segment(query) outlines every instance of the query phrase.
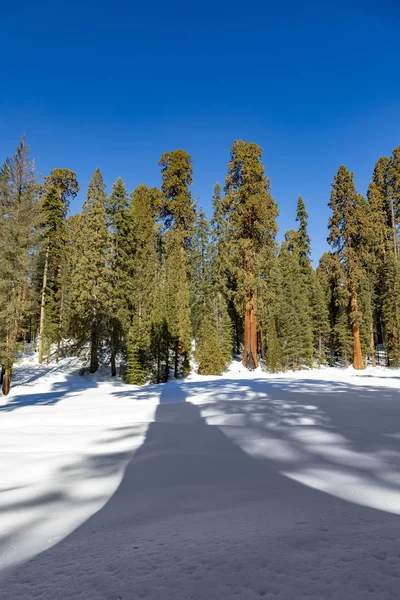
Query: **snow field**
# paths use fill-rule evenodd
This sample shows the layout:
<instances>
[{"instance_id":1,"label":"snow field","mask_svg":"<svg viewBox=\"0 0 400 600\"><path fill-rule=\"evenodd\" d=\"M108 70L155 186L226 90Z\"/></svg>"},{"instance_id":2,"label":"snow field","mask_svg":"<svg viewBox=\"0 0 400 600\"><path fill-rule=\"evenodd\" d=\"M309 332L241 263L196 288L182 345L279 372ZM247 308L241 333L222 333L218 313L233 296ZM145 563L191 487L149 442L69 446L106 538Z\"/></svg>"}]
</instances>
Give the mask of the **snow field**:
<instances>
[{"instance_id":1,"label":"snow field","mask_svg":"<svg viewBox=\"0 0 400 600\"><path fill-rule=\"evenodd\" d=\"M25 385L15 387L0 409L0 599L85 600L211 600L220 598L301 600L306 599L398 599L400 595L400 371L377 368L361 372L327 369L268 375L259 370L249 374L236 362L223 377L190 376L184 381L142 388L76 375L76 361L64 361L59 367L39 368L32 357L19 364L17 376Z\"/></svg>"}]
</instances>

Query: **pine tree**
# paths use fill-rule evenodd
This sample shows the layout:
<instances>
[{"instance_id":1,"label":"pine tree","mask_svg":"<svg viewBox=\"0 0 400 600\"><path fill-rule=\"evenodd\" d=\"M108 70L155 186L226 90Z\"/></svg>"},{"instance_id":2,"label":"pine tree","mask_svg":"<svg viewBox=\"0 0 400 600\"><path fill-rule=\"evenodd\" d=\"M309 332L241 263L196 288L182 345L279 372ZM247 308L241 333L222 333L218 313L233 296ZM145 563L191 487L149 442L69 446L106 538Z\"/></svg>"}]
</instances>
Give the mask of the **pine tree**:
<instances>
[{"instance_id":1,"label":"pine tree","mask_svg":"<svg viewBox=\"0 0 400 600\"><path fill-rule=\"evenodd\" d=\"M389 364L395 366L400 364L400 305L398 299L398 292L400 288L400 277L398 231L400 220L400 148L396 148L391 158L383 157L379 159L375 167L371 183L368 190L368 211L366 243L369 251L368 258L368 269L375 298L374 317L375 324L373 328L376 332L375 336L385 344Z\"/></svg>"},{"instance_id":2,"label":"pine tree","mask_svg":"<svg viewBox=\"0 0 400 600\"><path fill-rule=\"evenodd\" d=\"M308 214L306 210L305 204L301 196L298 197L296 216L296 220L299 224L297 232L297 248L300 264L303 270L305 269L307 273L310 271L311 241L308 232Z\"/></svg>"},{"instance_id":3,"label":"pine tree","mask_svg":"<svg viewBox=\"0 0 400 600\"><path fill-rule=\"evenodd\" d=\"M107 317L110 311L109 304L109 273L107 267L107 231L105 186L100 170L96 169L88 187L87 199L84 203L80 220L80 229L77 233L75 253L75 262L73 266L72 279L73 297L72 301L73 321L73 333L78 339L79 346L89 344L90 362L89 371L93 373L98 370L101 348L107 333Z\"/></svg>"},{"instance_id":4,"label":"pine tree","mask_svg":"<svg viewBox=\"0 0 400 600\"><path fill-rule=\"evenodd\" d=\"M168 302L169 307L168 326L174 351L174 375L185 374L189 368L189 357L191 349L191 332L189 299L190 295L188 273L189 268L188 259L188 253L195 215L195 209L190 190L192 182L192 162L190 157L183 149L163 154L160 160L160 165L162 169L162 184L161 188L164 199L162 210L162 216L164 221L166 257L166 274Z\"/></svg>"},{"instance_id":5,"label":"pine tree","mask_svg":"<svg viewBox=\"0 0 400 600\"><path fill-rule=\"evenodd\" d=\"M338 257L343 269L343 284L349 304L351 328L353 340L353 365L356 370L365 368L361 347L360 336L360 323L361 317L358 304L358 296L360 283L364 275L362 256L363 251L361 223L363 217L362 213L366 211L364 198L356 190L353 179L353 174L348 171L345 166L340 166L333 185L329 205L332 211L332 216L329 220L329 228L330 232L328 240Z\"/></svg>"},{"instance_id":6,"label":"pine tree","mask_svg":"<svg viewBox=\"0 0 400 600\"><path fill-rule=\"evenodd\" d=\"M278 212L277 206L270 193L270 183L264 172L264 168L261 159L262 149L255 144L236 140L232 147L225 188L228 206L230 245L235 272L236 286L235 298L237 307L244 319L244 330L243 365L250 369L258 366L257 319L257 301L265 291L264 286L273 258L275 244L274 240L277 230L276 219Z\"/></svg>"},{"instance_id":7,"label":"pine tree","mask_svg":"<svg viewBox=\"0 0 400 600\"><path fill-rule=\"evenodd\" d=\"M29 149L23 137L14 157L7 159L0 173L0 362L2 369L2 390L4 395L8 394L10 390L13 366L18 345L23 338L22 326L25 313L29 281L32 262L31 257L36 241L35 226L37 222L37 206L38 188L34 162L29 159Z\"/></svg>"},{"instance_id":8,"label":"pine tree","mask_svg":"<svg viewBox=\"0 0 400 600\"><path fill-rule=\"evenodd\" d=\"M192 334L197 342L200 326L203 319L205 308L211 297L212 283L212 276L210 232L210 226L202 208L200 208L195 221L193 230L192 241L189 250L190 276L190 297Z\"/></svg>"},{"instance_id":9,"label":"pine tree","mask_svg":"<svg viewBox=\"0 0 400 600\"><path fill-rule=\"evenodd\" d=\"M45 345L48 351L51 343L56 342L60 345L60 330L62 318L61 314L63 289L62 285L63 277L62 270L65 266L64 255L66 240L66 217L69 205L70 199L76 197L79 189L75 173L67 169L55 169L45 178L44 193L41 204L41 219L42 223L41 240L43 271L41 292L38 349L39 357L39 363L43 362Z\"/></svg>"},{"instance_id":10,"label":"pine tree","mask_svg":"<svg viewBox=\"0 0 400 600\"><path fill-rule=\"evenodd\" d=\"M317 274L313 272L312 285L311 305L315 353L319 366L326 363L329 350L330 332L329 312L327 300L325 293Z\"/></svg>"},{"instance_id":11,"label":"pine tree","mask_svg":"<svg viewBox=\"0 0 400 600\"><path fill-rule=\"evenodd\" d=\"M285 236L285 240L280 251L279 260L281 272L281 290L279 308L279 334L281 339L282 357L286 366L294 370L301 367L304 362L311 368L313 357L313 330L310 306L310 291L309 287L311 271L303 272L306 266L304 262L303 245L299 243L300 237L297 231L288 231Z\"/></svg>"},{"instance_id":12,"label":"pine tree","mask_svg":"<svg viewBox=\"0 0 400 600\"><path fill-rule=\"evenodd\" d=\"M159 191L154 188L150 189L142 184L132 193L131 212L134 231L134 250L133 267L134 277L133 308L132 318L128 338L128 358L127 381L139 385L144 383L151 369L150 358L152 344L153 318L153 310L155 295L155 288L157 281L158 260L157 251L157 231L155 218L160 200Z\"/></svg>"},{"instance_id":13,"label":"pine tree","mask_svg":"<svg viewBox=\"0 0 400 600\"><path fill-rule=\"evenodd\" d=\"M196 344L196 358L199 363L199 373L220 375L225 369L232 356L232 329L225 298L221 290L225 289L224 282L220 280L220 264L217 248L211 238L210 227L203 210L201 208L195 223L190 250L190 274L192 321L192 328Z\"/></svg>"},{"instance_id":14,"label":"pine tree","mask_svg":"<svg viewBox=\"0 0 400 600\"><path fill-rule=\"evenodd\" d=\"M110 312L108 322L110 355L111 375L115 377L117 372L116 363L117 355L125 350L125 339L129 333L133 308L132 297L135 289L134 264L134 229L132 212L129 207L129 200L126 187L122 179L118 178L114 184L110 195L106 203L106 208L108 228L108 249L109 253L108 262L110 272L109 277L110 298L109 305Z\"/></svg>"},{"instance_id":15,"label":"pine tree","mask_svg":"<svg viewBox=\"0 0 400 600\"><path fill-rule=\"evenodd\" d=\"M232 238L230 235L230 212L229 197L223 197L221 187L218 182L214 187L213 202L213 212L211 236L213 244L213 283L214 289L219 291L220 297L220 302L226 307L228 322L227 320L228 333L227 338L229 340L228 344L232 345L232 335L234 343L235 353L239 355L243 326L242 318L237 309L234 301L236 289L236 281L232 259L232 252L231 248ZM232 347L230 347L229 353L230 357L232 353Z\"/></svg>"}]
</instances>

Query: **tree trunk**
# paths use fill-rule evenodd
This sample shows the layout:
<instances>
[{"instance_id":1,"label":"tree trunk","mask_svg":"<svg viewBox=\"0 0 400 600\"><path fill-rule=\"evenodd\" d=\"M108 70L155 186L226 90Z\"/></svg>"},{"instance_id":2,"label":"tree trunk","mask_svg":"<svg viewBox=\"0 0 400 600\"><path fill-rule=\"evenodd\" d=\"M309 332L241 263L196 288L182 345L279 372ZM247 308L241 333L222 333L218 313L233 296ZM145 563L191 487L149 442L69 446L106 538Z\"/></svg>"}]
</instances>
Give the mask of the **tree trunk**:
<instances>
[{"instance_id":1,"label":"tree trunk","mask_svg":"<svg viewBox=\"0 0 400 600\"><path fill-rule=\"evenodd\" d=\"M11 368L7 367L5 369L4 367L4 372L2 384L2 391L5 396L9 394L11 385Z\"/></svg>"},{"instance_id":2,"label":"tree trunk","mask_svg":"<svg viewBox=\"0 0 400 600\"><path fill-rule=\"evenodd\" d=\"M97 324L96 320L93 320L91 328L91 336L90 359L90 365L89 372L92 373L96 372L98 368L98 341L97 328Z\"/></svg>"},{"instance_id":3,"label":"tree trunk","mask_svg":"<svg viewBox=\"0 0 400 600\"><path fill-rule=\"evenodd\" d=\"M59 314L58 333L57 343L56 358L56 362L58 363L60 358L61 350L62 328L63 321L64 301L64 284L62 281L61 285L60 308Z\"/></svg>"},{"instance_id":4,"label":"tree trunk","mask_svg":"<svg viewBox=\"0 0 400 600\"><path fill-rule=\"evenodd\" d=\"M176 380L178 377L178 366L179 348L179 343L180 342L176 341L175 348L174 368L174 376Z\"/></svg>"},{"instance_id":5,"label":"tree trunk","mask_svg":"<svg viewBox=\"0 0 400 600\"><path fill-rule=\"evenodd\" d=\"M353 365L354 369L359 370L363 370L365 367L362 354L361 347L359 326L358 325L356 316L357 310L357 300L355 295L351 295L350 306L352 317L351 321L352 323L353 349Z\"/></svg>"},{"instance_id":6,"label":"tree trunk","mask_svg":"<svg viewBox=\"0 0 400 600\"><path fill-rule=\"evenodd\" d=\"M117 373L116 364L116 355L115 348L112 348L111 353L111 376L114 377L115 377Z\"/></svg>"},{"instance_id":7,"label":"tree trunk","mask_svg":"<svg viewBox=\"0 0 400 600\"><path fill-rule=\"evenodd\" d=\"M318 343L319 347L318 368L322 367L321 366L322 362L322 336L320 332L319 334L319 339Z\"/></svg>"},{"instance_id":8,"label":"tree trunk","mask_svg":"<svg viewBox=\"0 0 400 600\"><path fill-rule=\"evenodd\" d=\"M0 370L0 385L4 384L3 383L5 371L5 369L3 365Z\"/></svg>"},{"instance_id":9,"label":"tree trunk","mask_svg":"<svg viewBox=\"0 0 400 600\"><path fill-rule=\"evenodd\" d=\"M38 351L39 355L38 359L40 365L43 361L43 337L45 314L45 305L47 282L48 265L49 255L49 244L46 249L45 260L43 278L41 296L40 318L39 327L39 334Z\"/></svg>"},{"instance_id":10,"label":"tree trunk","mask_svg":"<svg viewBox=\"0 0 400 600\"><path fill-rule=\"evenodd\" d=\"M371 342L372 356L371 354L372 367L376 367L375 345L375 343L374 332L372 328L371 333Z\"/></svg>"},{"instance_id":11,"label":"tree trunk","mask_svg":"<svg viewBox=\"0 0 400 600\"><path fill-rule=\"evenodd\" d=\"M254 369L258 367L257 346L257 329L255 309L255 295L253 291L249 293L245 308L244 333L244 345L242 363L247 369Z\"/></svg>"},{"instance_id":12,"label":"tree trunk","mask_svg":"<svg viewBox=\"0 0 400 600\"><path fill-rule=\"evenodd\" d=\"M158 339L157 348L157 383L160 383L161 381L161 348L160 339Z\"/></svg>"}]
</instances>

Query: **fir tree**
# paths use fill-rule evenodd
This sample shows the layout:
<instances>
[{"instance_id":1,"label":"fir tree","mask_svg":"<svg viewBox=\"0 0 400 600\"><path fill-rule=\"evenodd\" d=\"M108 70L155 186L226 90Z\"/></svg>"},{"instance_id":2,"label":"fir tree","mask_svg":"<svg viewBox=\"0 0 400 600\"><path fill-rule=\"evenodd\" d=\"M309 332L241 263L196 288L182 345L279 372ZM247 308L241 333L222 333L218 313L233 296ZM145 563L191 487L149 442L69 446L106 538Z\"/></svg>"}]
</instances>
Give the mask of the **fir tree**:
<instances>
[{"instance_id":1,"label":"fir tree","mask_svg":"<svg viewBox=\"0 0 400 600\"><path fill-rule=\"evenodd\" d=\"M102 343L106 337L107 327L107 316L109 312L109 273L107 267L107 238L106 201L105 187L100 170L96 169L88 187L87 199L84 203L80 220L80 229L77 233L75 253L75 262L73 266L72 277L73 298L72 302L73 320L73 332L78 339L79 345L89 344L90 360L89 371L93 374L98 368Z\"/></svg>"},{"instance_id":2,"label":"fir tree","mask_svg":"<svg viewBox=\"0 0 400 600\"><path fill-rule=\"evenodd\" d=\"M31 269L31 253L36 242L35 227L38 213L37 206L38 188L34 162L29 159L29 149L23 137L14 157L7 159L0 173L0 362L2 369L2 390L5 396L10 392L13 365L19 341L23 339L22 325L25 314L30 273Z\"/></svg>"},{"instance_id":3,"label":"fir tree","mask_svg":"<svg viewBox=\"0 0 400 600\"><path fill-rule=\"evenodd\" d=\"M305 204L301 196L298 197L296 216L296 222L299 223L297 239L297 247L300 264L303 270L309 271L311 251L311 241L308 232L308 214L306 210Z\"/></svg>"},{"instance_id":4,"label":"fir tree","mask_svg":"<svg viewBox=\"0 0 400 600\"><path fill-rule=\"evenodd\" d=\"M279 308L279 334L281 338L282 357L286 366L294 370L301 367L304 362L311 368L313 357L313 331L310 307L309 272L305 277L303 269L304 256L300 253L305 249L298 243L299 239L298 232L288 231L279 256L279 261L281 272L281 290Z\"/></svg>"},{"instance_id":5,"label":"fir tree","mask_svg":"<svg viewBox=\"0 0 400 600\"><path fill-rule=\"evenodd\" d=\"M158 263L157 248L157 233L155 217L160 199L158 189L150 189L142 184L132 193L131 212L134 231L134 250L133 267L134 277L133 306L132 318L128 338L128 359L127 382L140 385L144 383L149 373L152 340L153 311Z\"/></svg>"},{"instance_id":6,"label":"fir tree","mask_svg":"<svg viewBox=\"0 0 400 600\"><path fill-rule=\"evenodd\" d=\"M188 273L189 268L188 259L188 252L195 216L195 209L190 190L192 182L192 162L190 157L183 149L163 154L160 160L160 165L162 169L162 184L161 188L164 199L162 210L162 215L164 223L166 256L166 274L168 302L169 307L168 326L174 348L174 371L175 377L188 371L189 367L189 357L191 349L191 332L189 299L190 295ZM181 368L178 362L181 357Z\"/></svg>"},{"instance_id":7,"label":"fir tree","mask_svg":"<svg viewBox=\"0 0 400 600\"><path fill-rule=\"evenodd\" d=\"M76 197L79 189L75 173L67 169L55 169L45 178L44 193L41 204L41 218L42 224L41 243L43 258L43 274L41 288L41 295L38 345L39 363L43 362L45 345L48 351L51 343L56 341L60 345L60 331L62 319L62 301L63 289L62 285L63 275L62 270L65 266L64 253L66 242L66 217L69 205L70 199Z\"/></svg>"},{"instance_id":8,"label":"fir tree","mask_svg":"<svg viewBox=\"0 0 400 600\"><path fill-rule=\"evenodd\" d=\"M110 296L109 306L110 310L108 326L109 332L111 375L115 376L117 372L116 365L117 354L124 352L125 340L129 333L133 308L132 297L135 289L134 266L134 242L133 219L129 206L129 200L126 187L122 179L118 178L114 184L106 205L107 220L109 233L108 237L109 255L108 261L110 272L109 280Z\"/></svg>"}]
</instances>

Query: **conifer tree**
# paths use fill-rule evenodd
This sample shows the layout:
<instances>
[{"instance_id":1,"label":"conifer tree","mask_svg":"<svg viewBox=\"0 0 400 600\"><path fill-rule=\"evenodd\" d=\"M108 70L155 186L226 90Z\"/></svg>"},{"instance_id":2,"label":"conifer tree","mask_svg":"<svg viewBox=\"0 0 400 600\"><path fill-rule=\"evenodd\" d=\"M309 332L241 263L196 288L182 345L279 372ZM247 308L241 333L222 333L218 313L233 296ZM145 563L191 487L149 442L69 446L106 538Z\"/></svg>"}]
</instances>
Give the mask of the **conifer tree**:
<instances>
[{"instance_id":1,"label":"conifer tree","mask_svg":"<svg viewBox=\"0 0 400 600\"><path fill-rule=\"evenodd\" d=\"M203 210L201 208L195 223L190 253L191 275L190 283L191 287L192 326L196 344L196 358L199 362L199 373L219 375L223 372L232 355L232 333L231 322L228 312L225 299L221 290L224 289L224 283L219 280L221 264L218 260L217 248L213 244L210 234L210 227Z\"/></svg>"},{"instance_id":2,"label":"conifer tree","mask_svg":"<svg viewBox=\"0 0 400 600\"><path fill-rule=\"evenodd\" d=\"M129 333L133 308L132 298L134 291L135 280L134 273L134 242L133 219L129 206L129 200L126 187L122 179L118 178L114 184L110 195L106 203L106 208L108 228L108 246L109 254L108 263L110 272L109 277L110 299L109 304L110 312L108 321L111 375L115 376L117 372L116 365L117 354L124 351L125 339Z\"/></svg>"},{"instance_id":3,"label":"conifer tree","mask_svg":"<svg viewBox=\"0 0 400 600\"><path fill-rule=\"evenodd\" d=\"M298 198L296 214L296 220L299 224L297 232L297 248L300 265L308 273L310 270L311 265L310 261L311 251L311 241L308 232L308 215L303 198L300 195Z\"/></svg>"},{"instance_id":4,"label":"conifer tree","mask_svg":"<svg viewBox=\"0 0 400 600\"><path fill-rule=\"evenodd\" d=\"M227 311L227 318L226 325L228 329L229 349L228 355L231 357L232 351L232 334L236 354L239 354L243 327L242 318L237 309L234 302L236 287L236 281L232 259L230 228L230 212L229 197L223 197L221 187L218 182L214 187L213 202L213 212L211 237L213 242L213 281L214 289L219 291L220 305L225 307L220 310Z\"/></svg>"},{"instance_id":5,"label":"conifer tree","mask_svg":"<svg viewBox=\"0 0 400 600\"><path fill-rule=\"evenodd\" d=\"M22 328L24 315L26 310L27 292L31 268L31 254L36 242L37 206L38 188L34 162L29 159L29 149L23 137L14 157L7 159L0 173L0 362L2 369L2 390L4 395L8 394L10 390L13 366L19 341L23 338Z\"/></svg>"},{"instance_id":6,"label":"conifer tree","mask_svg":"<svg viewBox=\"0 0 400 600\"><path fill-rule=\"evenodd\" d=\"M371 275L375 298L375 308L374 312L376 337L381 339L385 345L389 364L395 366L400 364L400 306L398 293L400 288L400 270L398 232L400 217L400 148L396 148L391 158L383 157L379 159L375 167L371 183L368 190L368 207L367 232L366 239L369 252L368 259L368 269Z\"/></svg>"},{"instance_id":7,"label":"conifer tree","mask_svg":"<svg viewBox=\"0 0 400 600\"><path fill-rule=\"evenodd\" d=\"M62 270L65 266L64 253L66 242L66 217L69 205L70 199L76 197L79 189L75 173L67 169L55 169L45 178L44 193L41 204L41 219L42 223L41 240L43 271L41 292L38 349L39 363L43 362L44 355L45 341L48 348L53 341L60 343L60 335L63 286L62 288L63 275Z\"/></svg>"},{"instance_id":8,"label":"conifer tree","mask_svg":"<svg viewBox=\"0 0 400 600\"><path fill-rule=\"evenodd\" d=\"M315 353L319 367L326 362L329 349L330 331L329 312L327 300L322 286L317 274L313 271L312 284L311 305L314 341Z\"/></svg>"},{"instance_id":9,"label":"conifer tree","mask_svg":"<svg viewBox=\"0 0 400 600\"><path fill-rule=\"evenodd\" d=\"M73 267L71 280L73 291L72 305L73 319L73 332L77 338L80 346L88 344L90 356L89 372L94 373L98 368L102 343L106 337L107 329L107 316L109 312L109 273L107 267L107 231L105 186L100 170L96 169L88 187L87 197L83 205L82 215L79 221L80 229L77 233L76 246L74 255L75 261Z\"/></svg>"},{"instance_id":10,"label":"conifer tree","mask_svg":"<svg viewBox=\"0 0 400 600\"><path fill-rule=\"evenodd\" d=\"M277 206L270 193L270 183L265 174L261 158L262 150L257 144L236 140L232 147L225 188L227 197L230 243L237 287L235 293L236 305L244 320L244 342L242 363L248 368L258 367L257 318L257 300L259 300L272 262L275 245L274 240L277 230L276 219L278 212Z\"/></svg>"},{"instance_id":11,"label":"conifer tree","mask_svg":"<svg viewBox=\"0 0 400 600\"><path fill-rule=\"evenodd\" d=\"M162 210L162 215L164 223L166 256L166 276L169 311L168 325L174 352L174 375L185 374L189 368L189 357L191 349L191 332L189 299L190 295L188 273L188 252L195 216L195 206L189 189L192 183L192 162L190 156L184 150L177 150L162 154L160 165L162 169L162 184L161 188L164 199ZM180 368L179 361L180 357L182 363Z\"/></svg>"},{"instance_id":12,"label":"conifer tree","mask_svg":"<svg viewBox=\"0 0 400 600\"><path fill-rule=\"evenodd\" d=\"M310 295L309 282L311 274L308 270L305 276L304 270L305 266L304 262L308 255L304 253L304 246L299 242L300 238L299 232L290 231L285 234L285 240L280 251L279 260L281 275L281 290L279 308L279 334L281 338L282 357L285 365L294 370L301 367L304 362L311 368L313 357L313 334L312 319L310 307Z\"/></svg>"},{"instance_id":13,"label":"conifer tree","mask_svg":"<svg viewBox=\"0 0 400 600\"><path fill-rule=\"evenodd\" d=\"M159 190L153 188L149 189L146 185L142 184L133 192L130 209L132 217L134 236L134 246L133 269L134 276L133 305L132 317L128 337L128 360L126 380L130 383L141 385L145 382L151 367L150 361L151 357L153 313L158 266L157 245L157 231L155 218L160 200Z\"/></svg>"},{"instance_id":14,"label":"conifer tree","mask_svg":"<svg viewBox=\"0 0 400 600\"><path fill-rule=\"evenodd\" d=\"M353 367L360 370L365 367L361 348L360 333L360 325L361 317L358 304L358 296L361 281L364 275L363 260L362 255L363 251L361 223L366 210L364 198L356 191L353 179L353 174L348 171L345 166L340 166L333 185L329 205L333 213L329 220L329 227L330 233L328 239L342 266L344 290L350 313L351 330L353 341Z\"/></svg>"}]
</instances>

